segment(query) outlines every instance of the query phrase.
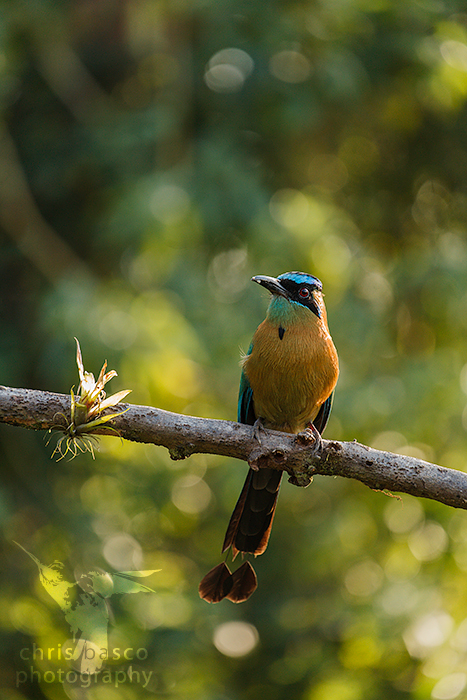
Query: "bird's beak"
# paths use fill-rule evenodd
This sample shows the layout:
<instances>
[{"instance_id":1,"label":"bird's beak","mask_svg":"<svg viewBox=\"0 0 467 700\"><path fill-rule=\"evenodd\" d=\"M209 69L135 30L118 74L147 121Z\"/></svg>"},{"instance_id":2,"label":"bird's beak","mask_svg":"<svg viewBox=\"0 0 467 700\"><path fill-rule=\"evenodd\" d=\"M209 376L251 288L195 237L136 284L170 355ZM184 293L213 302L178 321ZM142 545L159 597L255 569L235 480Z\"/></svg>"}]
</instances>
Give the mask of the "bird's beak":
<instances>
[{"instance_id":1,"label":"bird's beak","mask_svg":"<svg viewBox=\"0 0 467 700\"><path fill-rule=\"evenodd\" d=\"M270 292L274 295L283 297L289 300L289 294L285 288L283 287L278 279L268 276L259 275L252 277L252 281L257 283L264 287Z\"/></svg>"}]
</instances>

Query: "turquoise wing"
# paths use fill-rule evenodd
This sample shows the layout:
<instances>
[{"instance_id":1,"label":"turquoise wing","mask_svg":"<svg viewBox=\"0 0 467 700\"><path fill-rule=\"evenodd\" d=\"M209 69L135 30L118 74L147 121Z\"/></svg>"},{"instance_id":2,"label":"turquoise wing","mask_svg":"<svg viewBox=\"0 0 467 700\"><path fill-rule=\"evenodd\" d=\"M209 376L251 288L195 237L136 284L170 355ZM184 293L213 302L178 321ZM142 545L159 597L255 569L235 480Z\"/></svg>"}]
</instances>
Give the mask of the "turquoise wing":
<instances>
[{"instance_id":1,"label":"turquoise wing","mask_svg":"<svg viewBox=\"0 0 467 700\"><path fill-rule=\"evenodd\" d=\"M249 382L243 370L242 372L240 381L238 405L237 421L246 424L252 425L256 422L256 417L254 409L253 392ZM248 355L250 354L253 346L253 344L251 344L248 350Z\"/></svg>"},{"instance_id":2,"label":"turquoise wing","mask_svg":"<svg viewBox=\"0 0 467 700\"><path fill-rule=\"evenodd\" d=\"M316 417L313 422L313 424L321 435L323 433L328 421L332 406L334 391L322 405Z\"/></svg>"}]
</instances>

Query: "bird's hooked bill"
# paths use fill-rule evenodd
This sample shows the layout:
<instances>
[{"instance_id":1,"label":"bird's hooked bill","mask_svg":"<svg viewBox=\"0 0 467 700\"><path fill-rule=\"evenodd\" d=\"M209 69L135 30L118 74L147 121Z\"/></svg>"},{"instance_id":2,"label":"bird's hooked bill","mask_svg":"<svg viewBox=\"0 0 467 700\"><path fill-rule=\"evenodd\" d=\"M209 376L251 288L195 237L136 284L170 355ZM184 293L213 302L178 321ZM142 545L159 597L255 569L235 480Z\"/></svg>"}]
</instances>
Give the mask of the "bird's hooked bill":
<instances>
[{"instance_id":1,"label":"bird's hooked bill","mask_svg":"<svg viewBox=\"0 0 467 700\"><path fill-rule=\"evenodd\" d=\"M276 278L268 276L261 275L257 275L250 278L255 282L259 284L264 287L274 295L281 296L287 299L289 298L289 294L287 290L283 287L280 281Z\"/></svg>"}]
</instances>

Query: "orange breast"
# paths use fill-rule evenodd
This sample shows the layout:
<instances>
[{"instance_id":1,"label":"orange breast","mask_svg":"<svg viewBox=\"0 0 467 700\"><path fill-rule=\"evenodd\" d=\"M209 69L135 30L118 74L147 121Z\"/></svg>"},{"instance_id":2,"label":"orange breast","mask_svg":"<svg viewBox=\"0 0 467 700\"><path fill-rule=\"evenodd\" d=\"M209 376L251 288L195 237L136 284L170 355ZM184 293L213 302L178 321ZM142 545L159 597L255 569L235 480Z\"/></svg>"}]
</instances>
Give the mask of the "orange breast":
<instances>
[{"instance_id":1,"label":"orange breast","mask_svg":"<svg viewBox=\"0 0 467 700\"><path fill-rule=\"evenodd\" d=\"M252 352L244 359L244 371L251 385L256 415L262 418L266 427L287 432L297 433L305 429L308 423L314 420L321 406L331 394L336 384L338 376L338 360L336 351L325 322L313 316L305 322L294 323L286 328L281 341L279 334L279 327L266 319L258 328L254 336Z\"/></svg>"}]
</instances>

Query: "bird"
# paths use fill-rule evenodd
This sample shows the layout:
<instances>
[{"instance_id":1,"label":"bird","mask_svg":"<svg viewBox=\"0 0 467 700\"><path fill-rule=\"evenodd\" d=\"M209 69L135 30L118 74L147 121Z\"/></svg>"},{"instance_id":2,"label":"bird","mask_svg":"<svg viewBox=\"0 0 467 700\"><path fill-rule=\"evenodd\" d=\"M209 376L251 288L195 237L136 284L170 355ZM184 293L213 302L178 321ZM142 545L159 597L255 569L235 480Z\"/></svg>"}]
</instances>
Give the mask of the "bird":
<instances>
[{"instance_id":1,"label":"bird","mask_svg":"<svg viewBox=\"0 0 467 700\"><path fill-rule=\"evenodd\" d=\"M265 320L257 328L247 353L241 360L242 368L239 393L237 422L253 426L254 435L260 440L261 430L265 428L295 434L305 431L314 435L316 448L320 450L322 434L328 421L339 372L338 355L329 331L321 281L317 277L303 272L294 271L284 273L277 277L258 275L251 280L272 293ZM233 561L239 553L257 556L263 553L268 545L283 471L265 467L255 470L250 468L227 529L221 553L231 550ZM210 603L217 603L225 598L235 603L246 601L257 588L257 577L251 563L247 560L232 574L225 561L209 571L199 585L200 597Z\"/></svg>"}]
</instances>

